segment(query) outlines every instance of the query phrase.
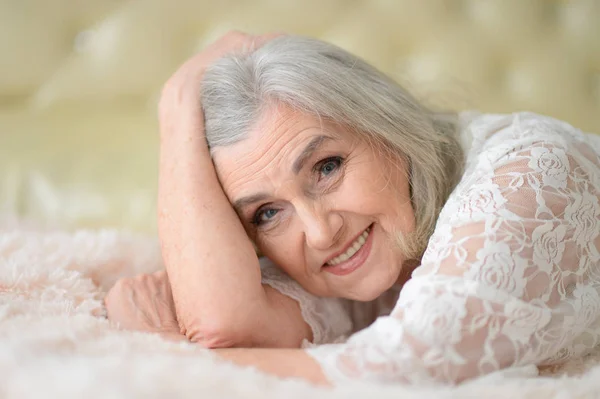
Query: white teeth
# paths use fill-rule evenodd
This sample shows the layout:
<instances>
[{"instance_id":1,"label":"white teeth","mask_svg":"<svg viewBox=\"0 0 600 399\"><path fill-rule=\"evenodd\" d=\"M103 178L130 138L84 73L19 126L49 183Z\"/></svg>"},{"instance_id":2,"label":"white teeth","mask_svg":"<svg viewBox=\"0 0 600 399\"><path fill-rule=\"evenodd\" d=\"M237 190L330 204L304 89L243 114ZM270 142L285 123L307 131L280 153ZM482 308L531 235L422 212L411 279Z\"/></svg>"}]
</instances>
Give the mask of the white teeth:
<instances>
[{"instance_id":1,"label":"white teeth","mask_svg":"<svg viewBox=\"0 0 600 399\"><path fill-rule=\"evenodd\" d=\"M370 228L368 228L360 235L352 245L350 245L346 252L334 258L327 262L328 265L336 265L340 263L345 261L354 255L365 243L370 231Z\"/></svg>"}]
</instances>

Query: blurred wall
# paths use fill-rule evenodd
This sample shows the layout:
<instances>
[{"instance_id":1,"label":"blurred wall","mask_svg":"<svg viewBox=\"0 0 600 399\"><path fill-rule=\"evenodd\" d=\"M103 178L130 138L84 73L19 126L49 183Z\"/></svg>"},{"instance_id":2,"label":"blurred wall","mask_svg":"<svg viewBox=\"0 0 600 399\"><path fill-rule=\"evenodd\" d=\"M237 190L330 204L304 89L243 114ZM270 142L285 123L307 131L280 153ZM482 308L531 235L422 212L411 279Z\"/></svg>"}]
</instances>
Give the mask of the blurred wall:
<instances>
[{"instance_id":1,"label":"blurred wall","mask_svg":"<svg viewBox=\"0 0 600 399\"><path fill-rule=\"evenodd\" d=\"M399 81L428 103L453 110L476 108L487 112L536 111L563 119L587 131L600 132L600 0L239 0L128 0L0 0L0 214L16 214L43 222L74 226L117 226L145 232L154 232L157 166L157 134L156 105L162 84L186 58L231 28L255 33L278 31L307 35L330 41L360 55Z\"/></svg>"}]
</instances>

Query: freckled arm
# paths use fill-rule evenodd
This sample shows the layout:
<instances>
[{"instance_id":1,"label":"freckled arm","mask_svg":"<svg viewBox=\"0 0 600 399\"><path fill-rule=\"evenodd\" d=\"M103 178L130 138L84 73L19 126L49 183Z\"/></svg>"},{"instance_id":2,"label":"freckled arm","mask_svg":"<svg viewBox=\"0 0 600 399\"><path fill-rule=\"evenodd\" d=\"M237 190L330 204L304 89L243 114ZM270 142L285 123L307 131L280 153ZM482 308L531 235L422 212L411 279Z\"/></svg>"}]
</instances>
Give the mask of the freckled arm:
<instances>
[{"instance_id":1,"label":"freckled arm","mask_svg":"<svg viewBox=\"0 0 600 399\"><path fill-rule=\"evenodd\" d=\"M203 133L203 118L197 107L184 103L177 106L178 112L161 115L161 129L158 204L158 228L164 262L171 282L175 306L181 330L190 340L212 347L249 346L298 346L303 338L310 338L310 329L302 319L299 306L295 301L262 284L258 259L253 247L222 189L216 175Z\"/></svg>"}]
</instances>

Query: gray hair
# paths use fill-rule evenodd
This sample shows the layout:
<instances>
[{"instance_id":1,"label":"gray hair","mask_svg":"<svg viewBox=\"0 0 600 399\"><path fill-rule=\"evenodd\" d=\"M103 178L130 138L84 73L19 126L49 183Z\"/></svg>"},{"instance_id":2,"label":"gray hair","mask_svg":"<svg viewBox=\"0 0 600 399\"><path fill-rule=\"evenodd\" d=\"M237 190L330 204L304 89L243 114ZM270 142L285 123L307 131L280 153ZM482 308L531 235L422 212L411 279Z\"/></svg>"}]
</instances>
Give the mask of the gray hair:
<instances>
[{"instance_id":1,"label":"gray hair","mask_svg":"<svg viewBox=\"0 0 600 399\"><path fill-rule=\"evenodd\" d=\"M415 213L415 232L398 237L398 245L408 259L420 259L433 232L440 211L452 191L458 183L464 167L464 153L457 134L458 120L456 114L434 112L423 105L390 78L359 58L336 46L314 39L295 36L282 36L268 42L256 51L224 57L209 68L204 75L201 95L207 140L211 149L232 144L242 140L268 106L274 103L280 103L349 128L371 143L379 144L391 154L402 157L408 163L412 206Z\"/></svg>"}]
</instances>

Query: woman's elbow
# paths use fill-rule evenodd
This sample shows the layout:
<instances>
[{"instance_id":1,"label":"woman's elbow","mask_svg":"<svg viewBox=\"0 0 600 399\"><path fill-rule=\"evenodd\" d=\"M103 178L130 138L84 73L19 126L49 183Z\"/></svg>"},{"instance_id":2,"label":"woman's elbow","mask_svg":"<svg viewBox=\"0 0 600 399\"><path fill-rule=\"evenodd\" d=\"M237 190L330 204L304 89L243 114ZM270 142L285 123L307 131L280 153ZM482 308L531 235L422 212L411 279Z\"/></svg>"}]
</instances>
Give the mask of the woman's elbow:
<instances>
[{"instance_id":1,"label":"woman's elbow","mask_svg":"<svg viewBox=\"0 0 600 399\"><path fill-rule=\"evenodd\" d=\"M182 332L190 342L198 344L206 348L214 349L217 348L246 347L251 346L247 335L240 332L233 323L216 322L214 323L191 323L188 327L182 326Z\"/></svg>"},{"instance_id":2,"label":"woman's elbow","mask_svg":"<svg viewBox=\"0 0 600 399\"><path fill-rule=\"evenodd\" d=\"M265 328L269 323L265 305L262 303L255 305L248 303L243 312L230 310L228 311L222 308L204 312L203 314L196 314L184 313L178 317L181 333L186 336L188 340L208 348L254 347L261 346Z\"/></svg>"}]
</instances>

